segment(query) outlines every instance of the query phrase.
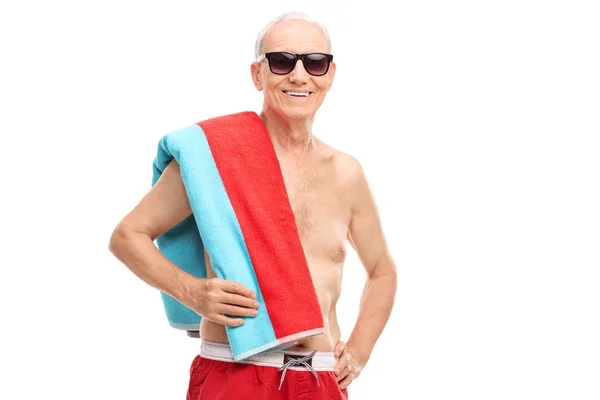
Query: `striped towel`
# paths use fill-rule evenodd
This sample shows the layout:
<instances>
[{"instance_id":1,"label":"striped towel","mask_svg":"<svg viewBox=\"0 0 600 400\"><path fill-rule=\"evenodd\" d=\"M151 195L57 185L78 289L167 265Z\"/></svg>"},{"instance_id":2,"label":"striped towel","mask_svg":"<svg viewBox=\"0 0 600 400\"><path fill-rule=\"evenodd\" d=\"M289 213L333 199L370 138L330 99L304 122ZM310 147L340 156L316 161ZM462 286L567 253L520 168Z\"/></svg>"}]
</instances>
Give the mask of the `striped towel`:
<instances>
[{"instance_id":1,"label":"striped towel","mask_svg":"<svg viewBox=\"0 0 600 400\"><path fill-rule=\"evenodd\" d=\"M270 137L261 119L255 112L242 112L211 119L168 133L160 139L157 156L154 161L153 186L173 157L179 163L182 176L193 214L156 240L159 250L171 261L184 270L198 277L206 277L204 249L208 252L214 272L219 278L236 281L254 291L260 305L257 317L247 317L241 327L225 327L235 360L239 361L260 353L278 350L292 346L300 339L324 333L324 322L279 165ZM170 325L175 328L185 330L199 330L200 316L170 296L161 292L165 312Z\"/></svg>"}]
</instances>

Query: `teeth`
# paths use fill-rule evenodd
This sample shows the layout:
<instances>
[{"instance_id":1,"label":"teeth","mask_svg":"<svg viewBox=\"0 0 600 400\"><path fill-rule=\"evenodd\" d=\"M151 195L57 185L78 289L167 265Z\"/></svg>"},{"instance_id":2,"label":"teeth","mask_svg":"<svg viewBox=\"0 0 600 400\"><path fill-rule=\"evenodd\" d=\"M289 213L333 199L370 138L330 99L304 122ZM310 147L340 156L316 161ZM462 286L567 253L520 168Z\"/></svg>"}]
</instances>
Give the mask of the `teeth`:
<instances>
[{"instance_id":1,"label":"teeth","mask_svg":"<svg viewBox=\"0 0 600 400\"><path fill-rule=\"evenodd\" d=\"M307 92L298 92L288 91L286 92L288 95L299 96L303 96L305 97L309 95L309 93Z\"/></svg>"}]
</instances>

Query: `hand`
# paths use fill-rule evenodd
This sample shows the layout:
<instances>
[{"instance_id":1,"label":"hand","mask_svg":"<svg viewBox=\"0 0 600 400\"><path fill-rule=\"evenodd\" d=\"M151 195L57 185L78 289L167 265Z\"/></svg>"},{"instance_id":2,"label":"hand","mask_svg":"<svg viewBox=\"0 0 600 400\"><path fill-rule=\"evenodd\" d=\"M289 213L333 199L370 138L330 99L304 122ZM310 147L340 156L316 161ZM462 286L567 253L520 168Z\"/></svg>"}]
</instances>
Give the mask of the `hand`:
<instances>
[{"instance_id":1,"label":"hand","mask_svg":"<svg viewBox=\"0 0 600 400\"><path fill-rule=\"evenodd\" d=\"M186 305L195 311L202 317L214 322L227 326L239 326L244 324L244 318L233 318L228 316L256 317L259 305L256 299L256 294L249 289L235 282L218 278L208 278L200 279L196 278L188 289Z\"/></svg>"},{"instance_id":2,"label":"hand","mask_svg":"<svg viewBox=\"0 0 600 400\"><path fill-rule=\"evenodd\" d=\"M340 387L342 390L348 387L352 381L360 375L365 362L360 361L360 353L357 348L340 340L334 350L334 355L339 359L334 369L335 374Z\"/></svg>"}]
</instances>

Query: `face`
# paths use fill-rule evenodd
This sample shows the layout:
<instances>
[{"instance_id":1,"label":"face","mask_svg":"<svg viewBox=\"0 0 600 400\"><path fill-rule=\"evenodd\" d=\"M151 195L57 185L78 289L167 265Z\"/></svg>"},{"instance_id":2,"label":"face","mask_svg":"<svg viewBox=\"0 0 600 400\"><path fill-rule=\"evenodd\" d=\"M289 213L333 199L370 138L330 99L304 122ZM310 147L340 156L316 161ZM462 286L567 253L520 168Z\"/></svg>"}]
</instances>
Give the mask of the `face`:
<instances>
[{"instance_id":1,"label":"face","mask_svg":"<svg viewBox=\"0 0 600 400\"><path fill-rule=\"evenodd\" d=\"M286 75L273 74L269 69L268 60L264 59L259 63L253 63L251 69L252 76L256 89L264 92L264 107L288 119L301 119L312 118L322 103L327 92L331 87L335 72L335 65L332 61L328 73L322 76L314 76L307 73L301 60L298 60L293 71ZM302 54L318 52L323 53L328 52L326 37L320 28L309 22L301 20L290 20L281 22L272 27L265 37L263 43L263 52L283 51L295 54Z\"/></svg>"}]
</instances>

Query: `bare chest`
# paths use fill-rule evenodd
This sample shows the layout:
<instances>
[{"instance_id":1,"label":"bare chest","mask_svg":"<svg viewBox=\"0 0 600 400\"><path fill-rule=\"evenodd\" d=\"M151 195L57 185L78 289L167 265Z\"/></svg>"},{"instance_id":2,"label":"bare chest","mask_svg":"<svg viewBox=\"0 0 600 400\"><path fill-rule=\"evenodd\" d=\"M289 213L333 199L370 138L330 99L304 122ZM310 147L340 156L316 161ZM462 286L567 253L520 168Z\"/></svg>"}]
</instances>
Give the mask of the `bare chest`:
<instances>
[{"instance_id":1,"label":"bare chest","mask_svg":"<svg viewBox=\"0 0 600 400\"><path fill-rule=\"evenodd\" d=\"M346 253L346 239L350 215L348 202L336 181L335 172L326 167L320 168L302 168L282 166L282 171L288 195L302 244L307 257L326 260L339 264L343 263Z\"/></svg>"}]
</instances>

